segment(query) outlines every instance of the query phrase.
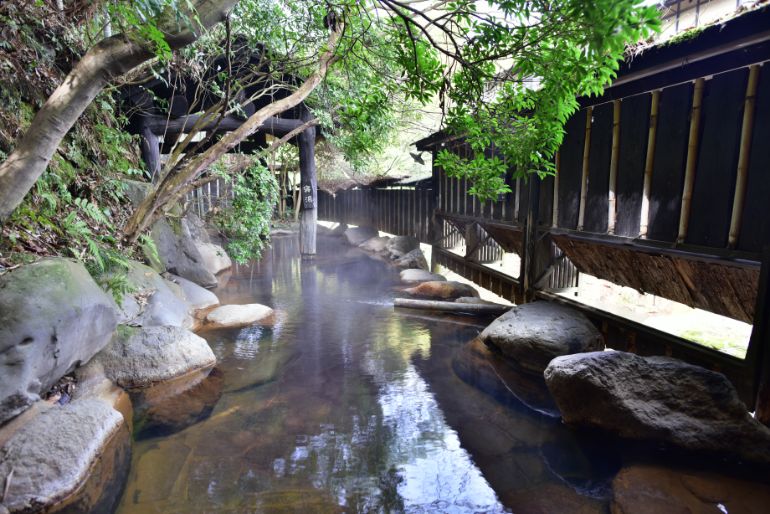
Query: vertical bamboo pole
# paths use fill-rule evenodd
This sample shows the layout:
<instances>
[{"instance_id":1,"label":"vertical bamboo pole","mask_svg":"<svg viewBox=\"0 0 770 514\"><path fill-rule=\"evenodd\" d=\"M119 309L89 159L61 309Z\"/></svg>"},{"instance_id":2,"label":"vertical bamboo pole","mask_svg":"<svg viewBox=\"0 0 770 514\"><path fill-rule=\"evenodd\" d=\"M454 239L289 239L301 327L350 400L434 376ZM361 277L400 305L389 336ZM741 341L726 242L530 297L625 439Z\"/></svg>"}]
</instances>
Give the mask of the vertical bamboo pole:
<instances>
[{"instance_id":1,"label":"vertical bamboo pole","mask_svg":"<svg viewBox=\"0 0 770 514\"><path fill-rule=\"evenodd\" d=\"M649 224L649 211L651 184L654 162L657 123L661 90L656 90L652 92L648 138L643 181L643 191L640 218L640 237L646 238Z\"/></svg>"},{"instance_id":2,"label":"vertical bamboo pole","mask_svg":"<svg viewBox=\"0 0 770 514\"><path fill-rule=\"evenodd\" d=\"M740 231L747 184L749 157L753 129L757 87L760 67L755 64L750 67L745 99L739 154L737 169L736 183L728 242L728 247L732 248L736 246Z\"/></svg>"},{"instance_id":3,"label":"vertical bamboo pole","mask_svg":"<svg viewBox=\"0 0 770 514\"><path fill-rule=\"evenodd\" d=\"M561 165L560 157L560 153L558 150L555 155L555 171L553 189L553 197L552 220L552 227L556 228L558 226L559 204L559 181Z\"/></svg>"},{"instance_id":4,"label":"vertical bamboo pole","mask_svg":"<svg viewBox=\"0 0 770 514\"><path fill-rule=\"evenodd\" d=\"M608 234L615 234L615 229L617 206L617 200L616 193L619 162L620 136L621 104L621 100L613 100L613 117L612 144L610 166L608 196Z\"/></svg>"},{"instance_id":5,"label":"vertical bamboo pole","mask_svg":"<svg viewBox=\"0 0 770 514\"><path fill-rule=\"evenodd\" d=\"M700 78L695 81L688 142L688 151L685 169L685 174L679 225L679 229L677 239L677 243L684 242L687 236L694 185L699 143L699 134L702 100L705 82L705 78Z\"/></svg>"},{"instance_id":6,"label":"vertical bamboo pole","mask_svg":"<svg viewBox=\"0 0 770 514\"><path fill-rule=\"evenodd\" d=\"M579 210L577 226L577 230L583 230L584 224L586 204L587 202L587 194L589 167L590 147L591 133L592 115L593 107L591 106L586 109L585 138L582 167L581 188Z\"/></svg>"}]
</instances>

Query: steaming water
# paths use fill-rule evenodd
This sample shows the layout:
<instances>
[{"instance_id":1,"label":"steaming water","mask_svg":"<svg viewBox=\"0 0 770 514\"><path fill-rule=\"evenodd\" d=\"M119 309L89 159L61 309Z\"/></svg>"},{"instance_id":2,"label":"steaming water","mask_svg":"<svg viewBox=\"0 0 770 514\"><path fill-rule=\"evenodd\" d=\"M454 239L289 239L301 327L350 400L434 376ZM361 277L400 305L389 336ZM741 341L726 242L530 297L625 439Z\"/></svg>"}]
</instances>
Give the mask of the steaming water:
<instances>
[{"instance_id":1,"label":"steaming water","mask_svg":"<svg viewBox=\"0 0 770 514\"><path fill-rule=\"evenodd\" d=\"M223 303L264 303L277 309L276 325L204 333L219 359L217 371L188 395L179 410L198 409L172 429L158 429L158 423L143 425L140 416L128 482L118 513L301 512L601 512L606 506L605 470L599 470L558 421L525 408L504 406L458 379L451 369L451 355L484 328L471 320L409 315L392 309L398 274L383 264L332 239L319 239L319 255L313 260L300 260L295 237L278 238L260 262L235 269L227 284L216 291ZM165 419L175 417L175 408L163 408Z\"/></svg>"}]
</instances>

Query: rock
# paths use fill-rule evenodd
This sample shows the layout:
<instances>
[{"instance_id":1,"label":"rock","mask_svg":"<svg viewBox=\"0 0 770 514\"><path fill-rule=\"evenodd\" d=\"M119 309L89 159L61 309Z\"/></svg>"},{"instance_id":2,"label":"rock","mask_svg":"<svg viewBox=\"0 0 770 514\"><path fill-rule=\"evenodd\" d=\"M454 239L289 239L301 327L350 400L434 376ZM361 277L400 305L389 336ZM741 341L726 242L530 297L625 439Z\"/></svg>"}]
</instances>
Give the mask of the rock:
<instances>
[{"instance_id":1,"label":"rock","mask_svg":"<svg viewBox=\"0 0 770 514\"><path fill-rule=\"evenodd\" d=\"M206 288L216 287L217 283L216 277L207 267L195 241L192 237L189 226L185 221L171 218L165 218L157 221L152 228L151 235L156 247L159 260L166 271L178 275Z\"/></svg>"},{"instance_id":2,"label":"rock","mask_svg":"<svg viewBox=\"0 0 770 514\"><path fill-rule=\"evenodd\" d=\"M124 388L136 388L147 387L154 383L179 377L197 370L213 366L216 362L216 358L205 340L189 331L178 327L147 327L139 328L120 326L114 341L95 357L95 361L103 366L106 376Z\"/></svg>"},{"instance_id":3,"label":"rock","mask_svg":"<svg viewBox=\"0 0 770 514\"><path fill-rule=\"evenodd\" d=\"M456 375L465 382L488 394L503 404L515 407L522 405L530 409L550 417L558 418L560 414L549 392L542 376L525 372L497 352L493 351L478 338L458 349L452 360L452 367Z\"/></svg>"},{"instance_id":4,"label":"rock","mask_svg":"<svg viewBox=\"0 0 770 514\"><path fill-rule=\"evenodd\" d=\"M122 181L124 185L124 193L131 203L134 208L138 207L150 191L152 187L150 183L124 179Z\"/></svg>"},{"instance_id":5,"label":"rock","mask_svg":"<svg viewBox=\"0 0 770 514\"><path fill-rule=\"evenodd\" d=\"M206 321L210 324L210 328L243 327L265 319L273 314L273 309L264 305L258 304L247 304L243 305L226 305L218 307L211 311L206 317Z\"/></svg>"},{"instance_id":6,"label":"rock","mask_svg":"<svg viewBox=\"0 0 770 514\"><path fill-rule=\"evenodd\" d=\"M410 283L416 283L434 281L446 281L446 278L441 275L432 273L422 269L407 269L400 272L400 276L401 282L409 284Z\"/></svg>"},{"instance_id":7,"label":"rock","mask_svg":"<svg viewBox=\"0 0 770 514\"><path fill-rule=\"evenodd\" d=\"M131 260L127 276L128 284L134 291L124 294L119 311L119 323L136 326L174 326L188 328L193 327L193 320L190 315L191 305L186 299L183 291L179 285L163 279L153 268Z\"/></svg>"},{"instance_id":8,"label":"rock","mask_svg":"<svg viewBox=\"0 0 770 514\"><path fill-rule=\"evenodd\" d=\"M416 249L395 260L394 264L397 268L404 269L419 269L428 270L429 266L421 249Z\"/></svg>"},{"instance_id":9,"label":"rock","mask_svg":"<svg viewBox=\"0 0 770 514\"><path fill-rule=\"evenodd\" d=\"M748 461L770 463L770 430L752 417L725 376L672 358L662 357L642 357L623 351L585 353L560 357L553 360L545 371L546 382L562 414L563 420L569 424L595 426L618 434L629 439L663 441L690 450L732 455Z\"/></svg>"},{"instance_id":10,"label":"rock","mask_svg":"<svg viewBox=\"0 0 770 514\"><path fill-rule=\"evenodd\" d=\"M32 419L23 429L16 432L0 449L0 483L6 487L2 504L10 513L23 512L113 512L127 475L130 456L130 440L128 430L121 414L102 401L94 399L81 399L63 406L52 407Z\"/></svg>"},{"instance_id":11,"label":"rock","mask_svg":"<svg viewBox=\"0 0 770 514\"><path fill-rule=\"evenodd\" d=\"M182 219L183 222L186 226L191 238L197 242L206 243L212 243L210 236L209 236L205 222L196 214L189 210Z\"/></svg>"},{"instance_id":12,"label":"rock","mask_svg":"<svg viewBox=\"0 0 770 514\"><path fill-rule=\"evenodd\" d=\"M581 312L553 303L541 301L514 307L491 323L482 333L480 337L486 343L499 349L502 354L518 363L522 368L541 375L552 359L561 355L602 350L605 346L602 336L590 321Z\"/></svg>"},{"instance_id":13,"label":"rock","mask_svg":"<svg viewBox=\"0 0 770 514\"><path fill-rule=\"evenodd\" d=\"M0 383L0 424L21 413L64 375L88 360L109 343L117 323L116 307L112 298L100 288L81 264L62 258L51 258L21 267L0 277L0 368L2 372Z\"/></svg>"},{"instance_id":14,"label":"rock","mask_svg":"<svg viewBox=\"0 0 770 514\"><path fill-rule=\"evenodd\" d=\"M424 298L443 300L452 300L461 297L474 296L478 296L478 292L471 286L463 283L452 281L447 281L430 281L421 283L414 287L405 290L405 292L413 296Z\"/></svg>"},{"instance_id":15,"label":"rock","mask_svg":"<svg viewBox=\"0 0 770 514\"><path fill-rule=\"evenodd\" d=\"M357 246L374 237L378 237L379 235L378 231L374 228L361 226L362 227L356 227L345 229L344 236L349 245Z\"/></svg>"},{"instance_id":16,"label":"rock","mask_svg":"<svg viewBox=\"0 0 770 514\"><path fill-rule=\"evenodd\" d=\"M200 242L196 241L195 244L201 256L204 267L210 272L215 275L232 267L232 261L226 252L221 246L211 243Z\"/></svg>"},{"instance_id":17,"label":"rock","mask_svg":"<svg viewBox=\"0 0 770 514\"><path fill-rule=\"evenodd\" d=\"M136 422L135 439L165 435L177 432L194 424L208 417L221 396L223 388L223 373L216 368L208 370L201 370L133 392L133 399L136 412Z\"/></svg>"},{"instance_id":18,"label":"rock","mask_svg":"<svg viewBox=\"0 0 770 514\"><path fill-rule=\"evenodd\" d=\"M197 310L204 309L220 304L218 297L212 292L186 279L173 275L169 275L172 282L179 285L184 299L192 308Z\"/></svg>"},{"instance_id":19,"label":"rock","mask_svg":"<svg viewBox=\"0 0 770 514\"><path fill-rule=\"evenodd\" d=\"M367 240L359 245L359 249L360 248L366 251L377 253L383 252L386 248L386 246L390 238L386 236L380 237L374 237Z\"/></svg>"},{"instance_id":20,"label":"rock","mask_svg":"<svg viewBox=\"0 0 770 514\"><path fill-rule=\"evenodd\" d=\"M634 465L621 469L613 481L613 498L611 509L612 514L657 514L662 512L683 513L708 513L719 514L723 512L735 513L760 514L765 513L770 503L770 486L766 483L749 481L700 471L676 470L657 466L643 465Z\"/></svg>"},{"instance_id":21,"label":"rock","mask_svg":"<svg viewBox=\"0 0 770 514\"><path fill-rule=\"evenodd\" d=\"M396 236L389 240L386 248L388 251L391 259L395 259L400 258L412 251L420 248L419 240L411 236Z\"/></svg>"},{"instance_id":22,"label":"rock","mask_svg":"<svg viewBox=\"0 0 770 514\"><path fill-rule=\"evenodd\" d=\"M348 229L348 225L344 223L340 223L332 230L331 231L331 235L337 237L342 237Z\"/></svg>"}]
</instances>

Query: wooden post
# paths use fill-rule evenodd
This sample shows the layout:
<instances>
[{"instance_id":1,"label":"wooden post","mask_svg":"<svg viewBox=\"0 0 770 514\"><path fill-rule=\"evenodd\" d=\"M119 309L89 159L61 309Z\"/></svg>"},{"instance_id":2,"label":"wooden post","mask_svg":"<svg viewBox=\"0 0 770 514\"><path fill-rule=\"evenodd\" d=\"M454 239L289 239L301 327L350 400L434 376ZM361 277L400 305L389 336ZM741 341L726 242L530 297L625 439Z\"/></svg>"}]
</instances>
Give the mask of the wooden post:
<instances>
[{"instance_id":1,"label":"wooden post","mask_svg":"<svg viewBox=\"0 0 770 514\"><path fill-rule=\"evenodd\" d=\"M651 184L654 161L656 134L659 105L660 103L660 90L655 90L652 94L647 148L644 172L642 201L640 217L640 237L645 238L647 234L649 222L649 211Z\"/></svg>"},{"instance_id":2,"label":"wooden post","mask_svg":"<svg viewBox=\"0 0 770 514\"><path fill-rule=\"evenodd\" d=\"M316 127L310 127L303 131L298 137L299 161L301 179L300 192L300 253L304 256L315 255L316 251L317 193L317 185L316 168L314 152Z\"/></svg>"},{"instance_id":3,"label":"wooden post","mask_svg":"<svg viewBox=\"0 0 770 514\"><path fill-rule=\"evenodd\" d=\"M770 244L764 248L755 308L753 329L749 346L747 353L746 360L754 365L756 401L754 410L756 418L766 425L770 426Z\"/></svg>"},{"instance_id":4,"label":"wooden post","mask_svg":"<svg viewBox=\"0 0 770 514\"><path fill-rule=\"evenodd\" d=\"M535 288L534 287L539 270L537 268L537 246L538 232L537 227L538 221L540 190L540 182L539 178L531 177L529 187L529 198L523 244L524 254L521 259L521 265L520 282L522 291L521 295L526 303L534 299Z\"/></svg>"},{"instance_id":5,"label":"wooden post","mask_svg":"<svg viewBox=\"0 0 770 514\"><path fill-rule=\"evenodd\" d=\"M737 172L736 183L728 242L728 246L732 249L736 246L740 232L747 182L749 158L754 120L754 114L759 73L759 65L752 65L750 70L745 98Z\"/></svg>"},{"instance_id":6,"label":"wooden post","mask_svg":"<svg viewBox=\"0 0 770 514\"><path fill-rule=\"evenodd\" d=\"M617 202L616 194L618 169L619 165L620 136L621 104L621 100L613 100L613 118L612 141L611 155L609 176L608 199L608 233L613 235L615 231Z\"/></svg>"},{"instance_id":7,"label":"wooden post","mask_svg":"<svg viewBox=\"0 0 770 514\"><path fill-rule=\"evenodd\" d=\"M584 224L587 195L589 169L591 132L593 106L586 107L585 137L582 166L581 188L579 209L577 226L577 230L583 230Z\"/></svg>"},{"instance_id":8,"label":"wooden post","mask_svg":"<svg viewBox=\"0 0 770 514\"><path fill-rule=\"evenodd\" d=\"M698 157L699 139L699 133L701 113L701 106L705 82L705 78L700 78L695 81L688 142L688 150L685 171L684 186L683 190L677 243L683 243L687 236L696 169Z\"/></svg>"}]
</instances>

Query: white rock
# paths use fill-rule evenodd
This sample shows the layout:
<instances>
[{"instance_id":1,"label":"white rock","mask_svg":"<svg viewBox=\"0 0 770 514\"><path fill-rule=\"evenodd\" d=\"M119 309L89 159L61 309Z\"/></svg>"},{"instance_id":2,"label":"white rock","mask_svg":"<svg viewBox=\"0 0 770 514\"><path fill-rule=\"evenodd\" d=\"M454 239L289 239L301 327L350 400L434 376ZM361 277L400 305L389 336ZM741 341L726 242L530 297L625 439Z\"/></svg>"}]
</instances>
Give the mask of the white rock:
<instances>
[{"instance_id":1,"label":"white rock","mask_svg":"<svg viewBox=\"0 0 770 514\"><path fill-rule=\"evenodd\" d=\"M170 275L172 281L180 286L184 298L190 305L194 309L199 310L220 304L218 297L212 292L198 285L193 282L178 276Z\"/></svg>"},{"instance_id":2,"label":"white rock","mask_svg":"<svg viewBox=\"0 0 770 514\"><path fill-rule=\"evenodd\" d=\"M214 309L207 315L206 320L211 325L216 328L239 327L246 326L264 319L273 314L273 309L264 305L258 304L247 304L243 305L225 305Z\"/></svg>"},{"instance_id":3,"label":"white rock","mask_svg":"<svg viewBox=\"0 0 770 514\"><path fill-rule=\"evenodd\" d=\"M445 277L441 275L432 273L428 271L420 269L407 269L400 272L400 278L403 283L415 283L433 281L446 281Z\"/></svg>"}]
</instances>

